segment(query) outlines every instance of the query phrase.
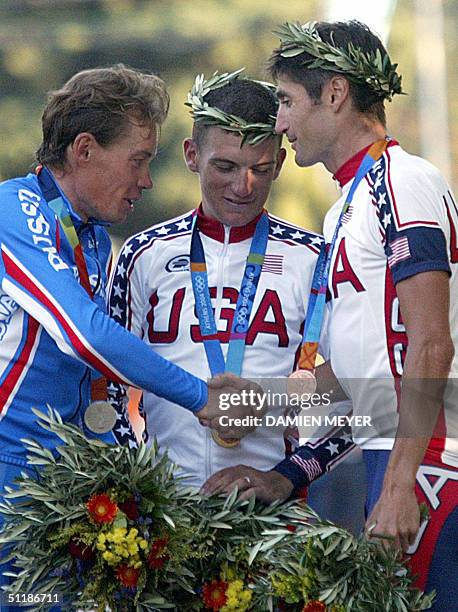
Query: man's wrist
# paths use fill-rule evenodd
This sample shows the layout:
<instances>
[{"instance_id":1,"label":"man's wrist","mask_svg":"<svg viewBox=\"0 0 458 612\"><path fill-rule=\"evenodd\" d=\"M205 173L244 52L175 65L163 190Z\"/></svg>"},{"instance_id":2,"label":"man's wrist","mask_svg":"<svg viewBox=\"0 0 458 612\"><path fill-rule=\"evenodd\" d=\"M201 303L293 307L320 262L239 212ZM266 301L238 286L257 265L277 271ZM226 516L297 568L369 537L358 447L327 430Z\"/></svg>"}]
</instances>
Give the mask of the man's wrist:
<instances>
[{"instance_id":1,"label":"man's wrist","mask_svg":"<svg viewBox=\"0 0 458 612\"><path fill-rule=\"evenodd\" d=\"M292 489L291 495L294 496L302 489L309 486L310 480L303 470L297 465L291 461L288 456L270 471L279 473L291 482L293 488Z\"/></svg>"}]
</instances>

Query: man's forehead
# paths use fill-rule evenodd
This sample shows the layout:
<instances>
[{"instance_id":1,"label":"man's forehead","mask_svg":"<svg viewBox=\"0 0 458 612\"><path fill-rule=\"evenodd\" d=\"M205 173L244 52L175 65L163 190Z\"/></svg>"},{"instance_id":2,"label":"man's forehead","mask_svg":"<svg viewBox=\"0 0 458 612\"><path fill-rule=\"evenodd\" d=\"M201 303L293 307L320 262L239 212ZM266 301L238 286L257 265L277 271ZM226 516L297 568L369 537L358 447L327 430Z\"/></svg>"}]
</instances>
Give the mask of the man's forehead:
<instances>
[{"instance_id":1,"label":"man's forehead","mask_svg":"<svg viewBox=\"0 0 458 612\"><path fill-rule=\"evenodd\" d=\"M155 124L137 123L129 121L128 131L125 135L125 139L129 141L129 148L138 152L155 153L157 148L158 134L158 129Z\"/></svg>"},{"instance_id":2,"label":"man's forehead","mask_svg":"<svg viewBox=\"0 0 458 612\"><path fill-rule=\"evenodd\" d=\"M274 161L277 148L275 138L268 139L259 144L254 146L246 142L242 146L242 136L216 127L209 128L208 136L202 146L203 150L207 150L210 159L218 159L223 158L240 159L248 157L252 160L255 159L263 159L258 163L268 163L270 157Z\"/></svg>"},{"instance_id":3,"label":"man's forehead","mask_svg":"<svg viewBox=\"0 0 458 612\"><path fill-rule=\"evenodd\" d=\"M255 147L245 143L241 148L239 142L238 146L230 145L221 145L213 147L209 151L209 155L208 159L211 161L228 161L239 164L244 164L257 165L275 163L276 148L273 142L272 146L264 147Z\"/></svg>"},{"instance_id":4,"label":"man's forehead","mask_svg":"<svg viewBox=\"0 0 458 612\"><path fill-rule=\"evenodd\" d=\"M277 83L276 90L276 94L279 98L290 95L294 93L299 93L303 87L298 83L286 77L282 78L278 78Z\"/></svg>"}]
</instances>

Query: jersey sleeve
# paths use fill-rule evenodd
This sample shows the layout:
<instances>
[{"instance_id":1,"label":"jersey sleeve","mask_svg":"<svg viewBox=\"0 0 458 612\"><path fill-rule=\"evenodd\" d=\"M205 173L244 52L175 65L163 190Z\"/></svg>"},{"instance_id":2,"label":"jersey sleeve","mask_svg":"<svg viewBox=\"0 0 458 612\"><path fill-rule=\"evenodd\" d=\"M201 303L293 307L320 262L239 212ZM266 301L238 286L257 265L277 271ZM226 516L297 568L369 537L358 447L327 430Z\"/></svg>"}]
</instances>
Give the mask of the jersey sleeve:
<instances>
[{"instance_id":1,"label":"jersey sleeve","mask_svg":"<svg viewBox=\"0 0 458 612\"><path fill-rule=\"evenodd\" d=\"M331 429L322 429L310 440L298 448L272 469L278 472L290 480L293 485L293 495L298 495L304 487L308 487L311 483L334 468L356 448L352 438L351 426L335 427ZM351 404L346 401L341 403L339 412L343 411L348 414L351 410Z\"/></svg>"},{"instance_id":2,"label":"jersey sleeve","mask_svg":"<svg viewBox=\"0 0 458 612\"><path fill-rule=\"evenodd\" d=\"M1 224L0 233L0 281L2 290L42 325L64 353L79 359L111 380L145 389L193 411L201 409L207 401L207 389L205 383L155 353L140 340L124 329L103 312L90 298L75 278L73 270L59 253L57 235L57 219L39 194L29 189L13 186L7 183L2 186L0 197L2 207L9 207L8 223Z\"/></svg>"},{"instance_id":3,"label":"jersey sleeve","mask_svg":"<svg viewBox=\"0 0 458 612\"><path fill-rule=\"evenodd\" d=\"M379 216L385 252L390 270L395 284L418 273L430 271L444 271L450 274L449 258L446 238L448 230L444 198L447 192L446 183L435 168L423 160L414 157L409 166L396 172L394 163L392 171L389 165L383 182L375 182L376 199L379 204Z\"/></svg>"}]
</instances>

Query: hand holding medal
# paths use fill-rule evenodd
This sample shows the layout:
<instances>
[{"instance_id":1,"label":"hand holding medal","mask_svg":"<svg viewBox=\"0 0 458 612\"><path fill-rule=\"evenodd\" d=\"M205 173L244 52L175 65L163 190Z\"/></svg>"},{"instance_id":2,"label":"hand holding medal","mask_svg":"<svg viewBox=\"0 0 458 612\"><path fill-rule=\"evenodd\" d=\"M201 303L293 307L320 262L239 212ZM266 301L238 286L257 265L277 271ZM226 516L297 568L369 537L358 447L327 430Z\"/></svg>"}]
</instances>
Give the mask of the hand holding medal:
<instances>
[{"instance_id":1,"label":"hand holding medal","mask_svg":"<svg viewBox=\"0 0 458 612\"><path fill-rule=\"evenodd\" d=\"M209 399L206 407L197 413L201 425L210 427L213 439L217 444L226 448L232 448L238 446L241 438L254 430L267 410L267 406L261 406L261 398L264 394L262 388L257 384L229 373L225 373L216 376L208 381ZM224 395L224 402L220 401ZM233 403L230 398L234 398Z\"/></svg>"}]
</instances>

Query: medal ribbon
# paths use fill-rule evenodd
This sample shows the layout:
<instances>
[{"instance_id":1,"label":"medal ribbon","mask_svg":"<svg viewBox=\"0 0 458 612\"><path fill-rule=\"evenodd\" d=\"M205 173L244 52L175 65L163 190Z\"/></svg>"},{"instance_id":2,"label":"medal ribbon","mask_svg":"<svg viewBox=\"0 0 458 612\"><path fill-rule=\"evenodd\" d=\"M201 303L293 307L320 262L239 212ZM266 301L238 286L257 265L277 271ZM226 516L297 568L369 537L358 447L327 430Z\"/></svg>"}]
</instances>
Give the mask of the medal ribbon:
<instances>
[{"instance_id":1,"label":"medal ribbon","mask_svg":"<svg viewBox=\"0 0 458 612\"><path fill-rule=\"evenodd\" d=\"M73 250L74 258L79 275L80 282L83 287L91 298L93 298L93 292L90 284L86 261L85 260L82 247L67 207L55 183L51 174L45 166L39 168L38 175L38 179L41 190L48 204L58 218L61 226Z\"/></svg>"},{"instance_id":2,"label":"medal ribbon","mask_svg":"<svg viewBox=\"0 0 458 612\"><path fill-rule=\"evenodd\" d=\"M58 189L50 172L46 167L40 166L37 171L37 176L40 188L46 201L58 218L61 226L73 250L74 259L78 270L80 284L86 291L92 300L94 296L90 283L87 265L84 256L82 247L66 204ZM107 382L104 376L93 380L91 384L91 395L92 401L97 401L106 400L107 396Z\"/></svg>"},{"instance_id":3,"label":"medal ribbon","mask_svg":"<svg viewBox=\"0 0 458 612\"><path fill-rule=\"evenodd\" d=\"M194 217L192 229L190 265L192 283L197 315L209 366L212 376L226 372L231 372L240 376L242 368L250 317L263 264L268 241L269 227L269 220L267 214L263 213L257 223L247 259L236 306L231 330L226 362L224 358L214 317L208 284L208 276L204 251L197 223L197 213Z\"/></svg>"},{"instance_id":4,"label":"medal ribbon","mask_svg":"<svg viewBox=\"0 0 458 612\"><path fill-rule=\"evenodd\" d=\"M314 370L325 310L326 296L331 262L339 231L342 225L344 215L346 214L352 201L357 188L361 181L382 156L386 149L389 141L385 139L379 140L372 144L360 164L339 216L329 248L323 243L314 272L308 306L300 355L297 368L307 370Z\"/></svg>"}]
</instances>

